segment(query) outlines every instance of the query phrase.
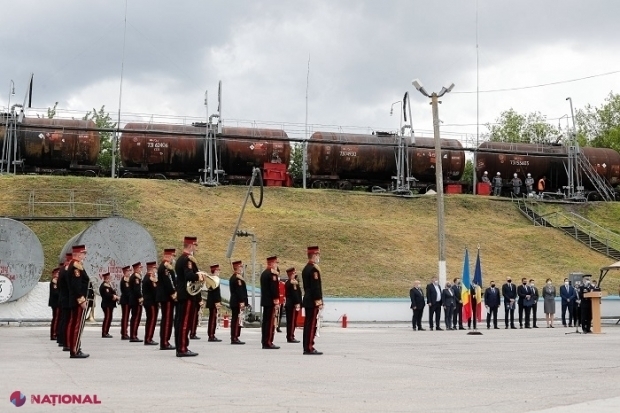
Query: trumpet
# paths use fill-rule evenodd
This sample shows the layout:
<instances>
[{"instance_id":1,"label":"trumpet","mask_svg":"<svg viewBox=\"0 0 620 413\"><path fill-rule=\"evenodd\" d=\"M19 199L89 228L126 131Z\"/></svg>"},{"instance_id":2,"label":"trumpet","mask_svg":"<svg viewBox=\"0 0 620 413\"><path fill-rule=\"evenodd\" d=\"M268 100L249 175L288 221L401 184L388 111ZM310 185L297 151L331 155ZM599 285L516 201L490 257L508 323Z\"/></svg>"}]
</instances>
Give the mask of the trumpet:
<instances>
[{"instance_id":1,"label":"trumpet","mask_svg":"<svg viewBox=\"0 0 620 413\"><path fill-rule=\"evenodd\" d=\"M280 306L279 304L275 306L274 317L274 321L273 334L275 334L277 329L279 325L279 318L280 310Z\"/></svg>"},{"instance_id":2,"label":"trumpet","mask_svg":"<svg viewBox=\"0 0 620 413\"><path fill-rule=\"evenodd\" d=\"M320 338L320 333L322 321L322 313L323 309L322 308L317 312L316 329L315 336Z\"/></svg>"},{"instance_id":3,"label":"trumpet","mask_svg":"<svg viewBox=\"0 0 620 413\"><path fill-rule=\"evenodd\" d=\"M200 271L196 273L203 278L203 281L198 280L193 282L188 280L187 285L187 293L193 296L197 295L203 290L212 290L218 288L220 283L220 277Z\"/></svg>"}]
</instances>

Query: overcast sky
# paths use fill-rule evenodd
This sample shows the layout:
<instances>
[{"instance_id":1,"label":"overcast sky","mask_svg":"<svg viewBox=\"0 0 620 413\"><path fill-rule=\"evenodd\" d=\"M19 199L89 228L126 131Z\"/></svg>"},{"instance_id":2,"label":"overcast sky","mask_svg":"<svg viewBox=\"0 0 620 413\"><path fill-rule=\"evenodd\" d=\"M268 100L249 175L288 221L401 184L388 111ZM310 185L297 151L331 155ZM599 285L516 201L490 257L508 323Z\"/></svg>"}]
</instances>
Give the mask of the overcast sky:
<instances>
[{"instance_id":1,"label":"overcast sky","mask_svg":"<svg viewBox=\"0 0 620 413\"><path fill-rule=\"evenodd\" d=\"M102 105L117 118L119 91L123 61L122 119L130 119L130 113L198 117L205 117L204 94L208 89L210 113L216 109L217 83L223 81L223 120L295 123L283 126L293 135L302 133L306 110L306 82L309 56L308 123L397 130L399 125L398 104L390 117L390 106L408 91L412 94L414 129L424 135L433 127L428 101L411 86L412 79L419 78L430 92L455 82L454 92L444 97L440 112L443 133L476 138L476 92L476 77L476 27L478 31L479 123L493 122L501 111L513 108L520 112L539 111L557 124L557 118L571 113L566 97L571 96L577 109L588 103L599 106L611 90L618 92L620 80L619 25L620 5L619 1L533 0L478 0L478 23L476 25L476 0L427 1L409 0L363 0L262 1L128 0L124 60L123 55L125 0L23 0L3 2L0 26L0 107L6 107L11 79L16 83L12 103L23 101L30 72L34 73L33 107L46 108L59 101L59 108L80 113ZM521 87L581 78L615 71L619 73L540 88L489 93L485 90Z\"/></svg>"}]
</instances>

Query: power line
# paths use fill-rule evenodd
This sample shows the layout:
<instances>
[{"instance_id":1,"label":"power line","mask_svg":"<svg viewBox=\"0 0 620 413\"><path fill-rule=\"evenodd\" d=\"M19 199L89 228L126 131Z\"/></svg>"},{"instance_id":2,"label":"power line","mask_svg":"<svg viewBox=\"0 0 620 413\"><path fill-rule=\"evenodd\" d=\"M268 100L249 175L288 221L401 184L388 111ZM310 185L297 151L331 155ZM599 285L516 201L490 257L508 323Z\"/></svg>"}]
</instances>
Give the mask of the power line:
<instances>
[{"instance_id":1,"label":"power line","mask_svg":"<svg viewBox=\"0 0 620 413\"><path fill-rule=\"evenodd\" d=\"M620 70L619 70L578 78L547 83L527 86L497 89L481 90L479 92L475 91L453 91L452 94L458 93L459 94L487 93L502 92L523 90L543 87L555 85L575 82L599 77L607 76L620 73Z\"/></svg>"}]
</instances>

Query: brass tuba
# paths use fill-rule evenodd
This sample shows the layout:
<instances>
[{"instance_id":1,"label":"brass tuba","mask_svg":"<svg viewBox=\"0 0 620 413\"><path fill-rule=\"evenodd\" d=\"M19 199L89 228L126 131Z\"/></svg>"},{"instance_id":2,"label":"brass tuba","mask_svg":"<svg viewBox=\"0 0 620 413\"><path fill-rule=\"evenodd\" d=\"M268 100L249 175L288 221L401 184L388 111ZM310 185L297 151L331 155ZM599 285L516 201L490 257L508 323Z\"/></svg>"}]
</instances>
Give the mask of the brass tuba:
<instances>
[{"instance_id":1,"label":"brass tuba","mask_svg":"<svg viewBox=\"0 0 620 413\"><path fill-rule=\"evenodd\" d=\"M199 271L197 274L202 275L205 281L197 281L193 282L189 281L187 283L187 293L193 296L197 295L203 290L209 291L218 288L220 284L220 278L214 275Z\"/></svg>"}]
</instances>

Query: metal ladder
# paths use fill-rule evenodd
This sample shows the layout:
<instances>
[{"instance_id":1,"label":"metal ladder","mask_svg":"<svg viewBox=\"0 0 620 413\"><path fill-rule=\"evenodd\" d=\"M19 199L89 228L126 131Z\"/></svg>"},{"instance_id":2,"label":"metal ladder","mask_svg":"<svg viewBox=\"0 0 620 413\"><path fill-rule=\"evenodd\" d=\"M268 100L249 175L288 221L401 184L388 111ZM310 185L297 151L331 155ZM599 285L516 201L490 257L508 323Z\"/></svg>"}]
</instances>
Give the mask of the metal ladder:
<instances>
[{"instance_id":1,"label":"metal ladder","mask_svg":"<svg viewBox=\"0 0 620 413\"><path fill-rule=\"evenodd\" d=\"M594 186L596 190L604 201L615 201L615 193L614 189L607 181L607 180L600 176L585 155L581 152L579 152L576 158L579 165L585 173L588 178Z\"/></svg>"}]
</instances>

